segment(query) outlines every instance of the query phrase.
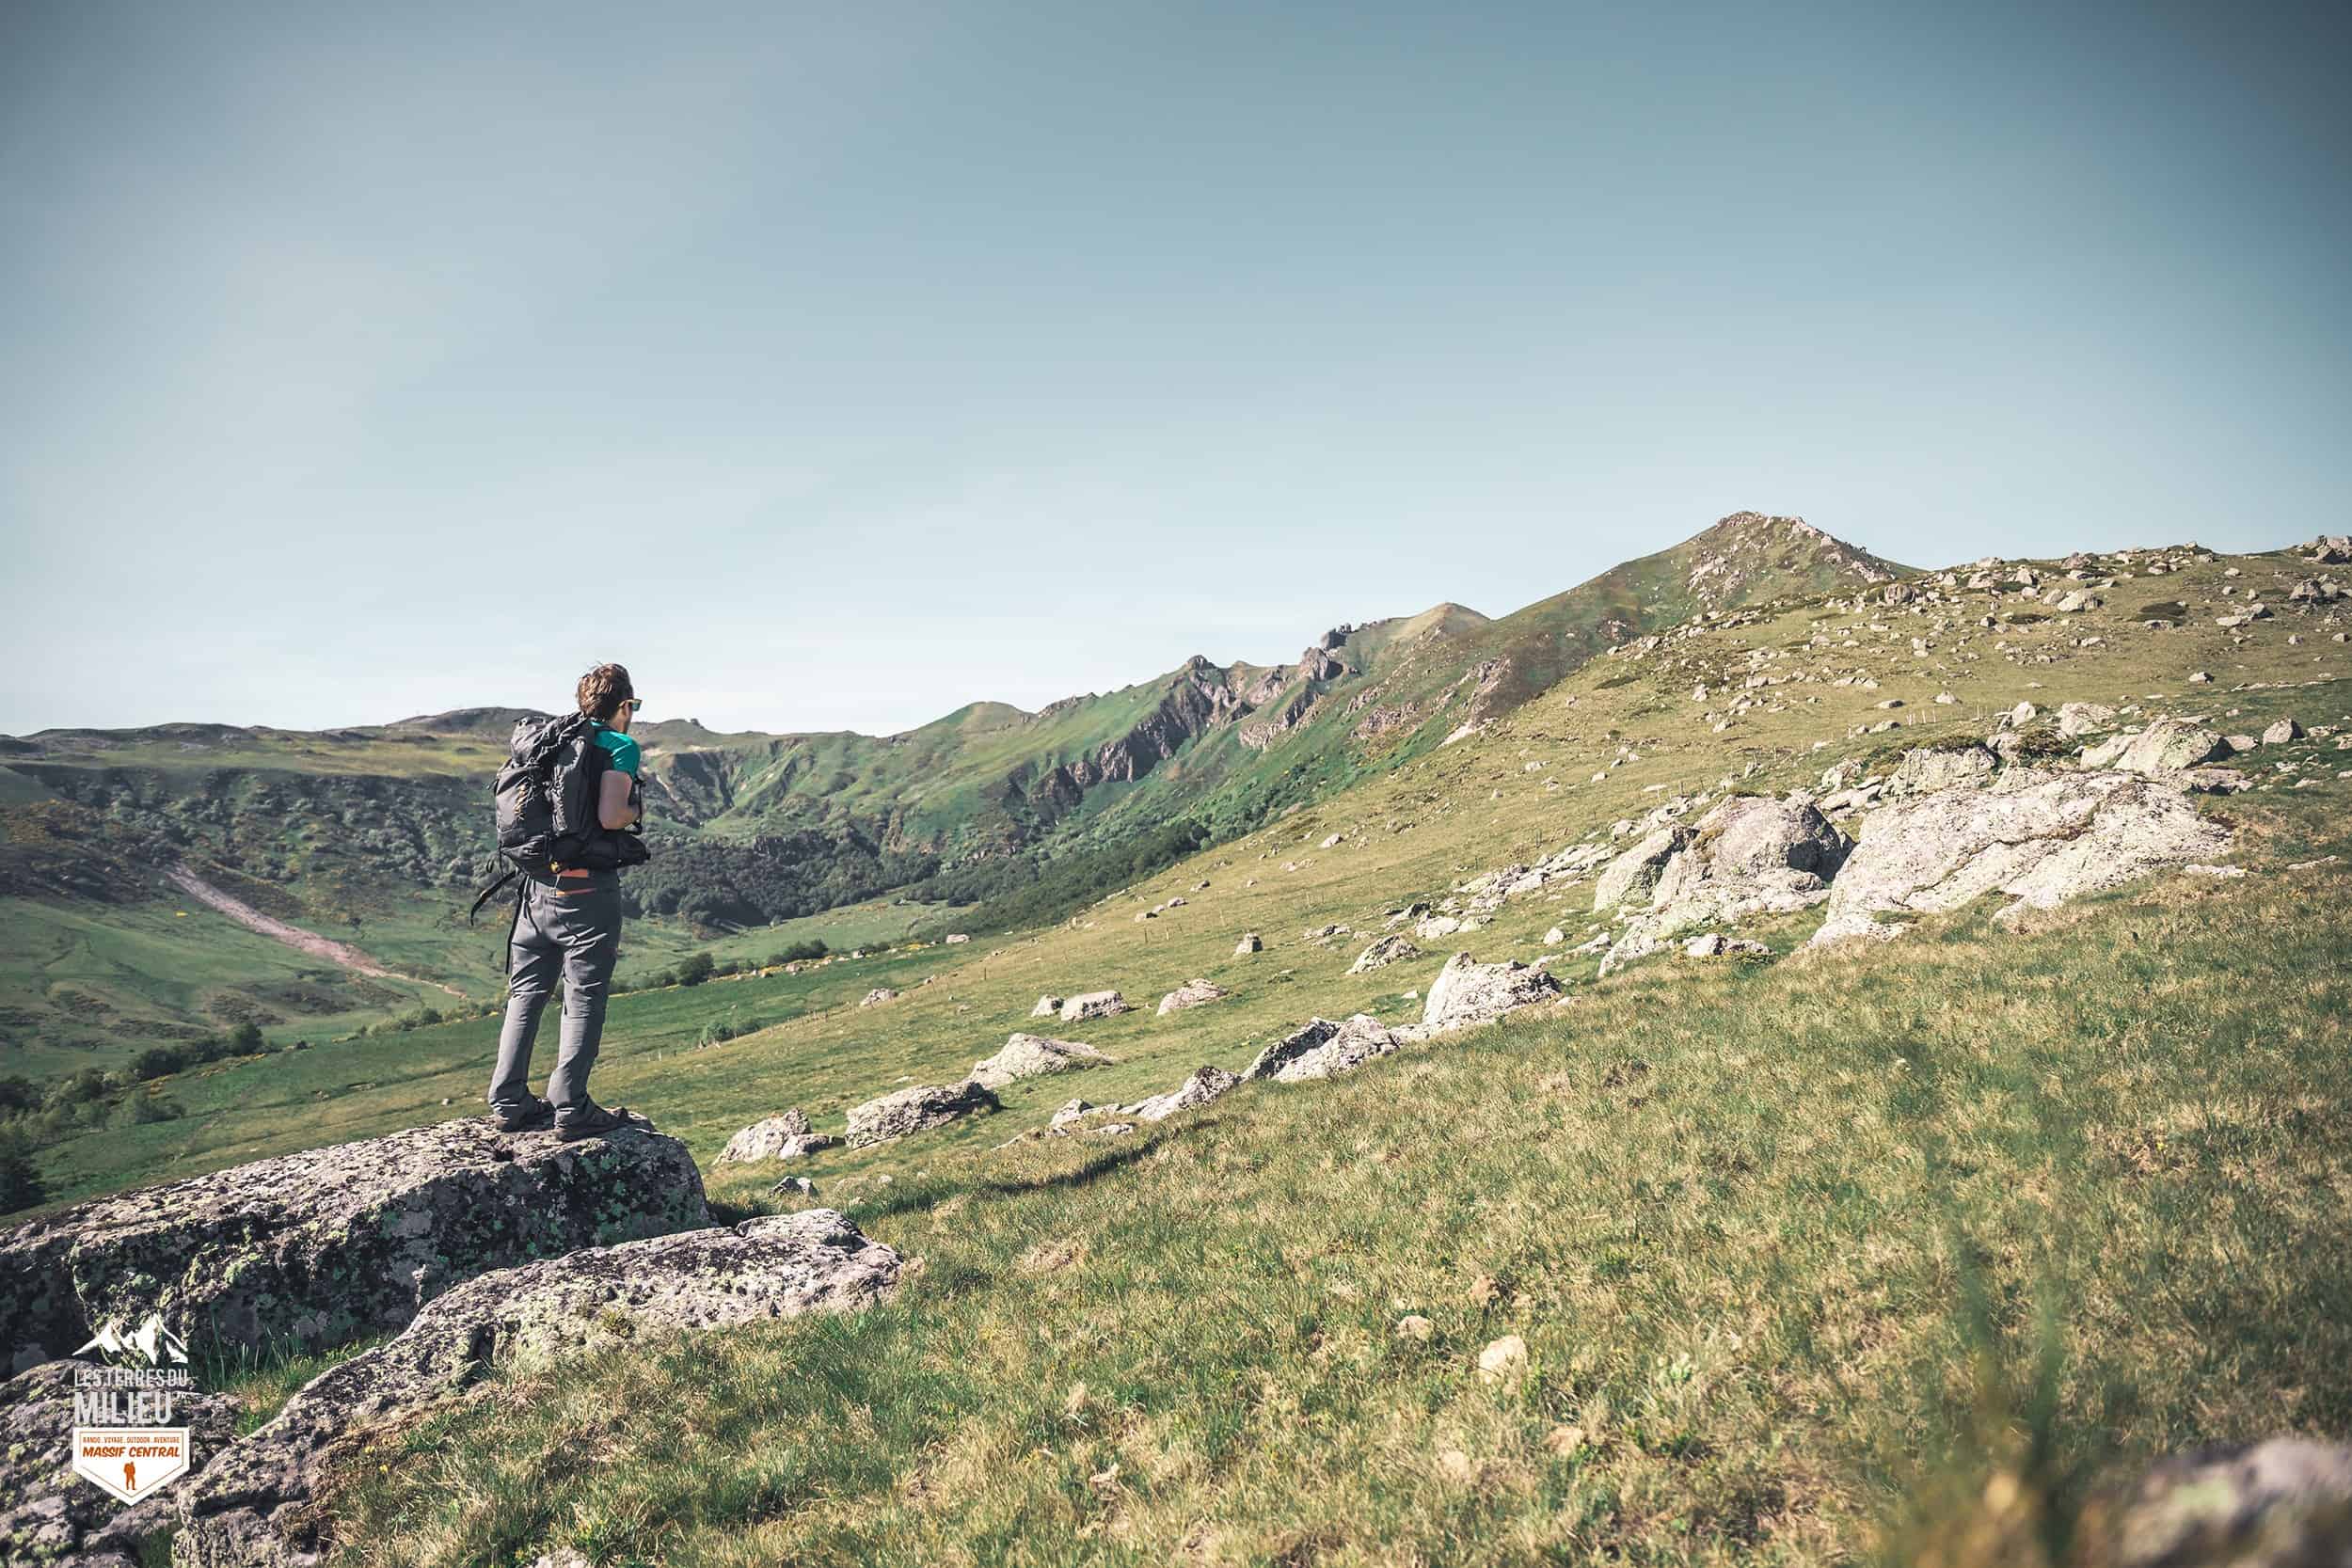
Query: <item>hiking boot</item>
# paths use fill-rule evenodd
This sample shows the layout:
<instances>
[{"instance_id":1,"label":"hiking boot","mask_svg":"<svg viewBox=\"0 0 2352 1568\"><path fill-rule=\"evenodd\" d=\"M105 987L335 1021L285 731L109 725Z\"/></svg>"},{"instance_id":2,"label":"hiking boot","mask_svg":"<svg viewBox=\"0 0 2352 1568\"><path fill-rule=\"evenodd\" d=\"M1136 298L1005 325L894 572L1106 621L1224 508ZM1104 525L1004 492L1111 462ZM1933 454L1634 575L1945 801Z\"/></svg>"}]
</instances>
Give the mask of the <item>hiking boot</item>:
<instances>
[{"instance_id":1,"label":"hiking boot","mask_svg":"<svg viewBox=\"0 0 2352 1568\"><path fill-rule=\"evenodd\" d=\"M556 1117L556 1132L560 1140L568 1143L611 1132L638 1119L629 1115L625 1107L603 1108L592 1104L584 1112Z\"/></svg>"},{"instance_id":2,"label":"hiking boot","mask_svg":"<svg viewBox=\"0 0 2352 1568\"><path fill-rule=\"evenodd\" d=\"M556 1111L550 1102L541 1100L532 1106L515 1111L494 1111L491 1117L501 1133L517 1133L544 1130L553 1125Z\"/></svg>"}]
</instances>

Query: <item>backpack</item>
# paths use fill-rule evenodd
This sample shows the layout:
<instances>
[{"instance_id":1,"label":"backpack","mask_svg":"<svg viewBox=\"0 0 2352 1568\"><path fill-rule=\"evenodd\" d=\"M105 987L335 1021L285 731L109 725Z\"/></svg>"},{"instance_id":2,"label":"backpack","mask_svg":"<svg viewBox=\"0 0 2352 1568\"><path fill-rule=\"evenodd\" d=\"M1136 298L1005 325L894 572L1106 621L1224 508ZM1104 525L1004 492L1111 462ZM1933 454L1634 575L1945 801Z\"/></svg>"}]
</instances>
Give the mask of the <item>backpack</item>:
<instances>
[{"instance_id":1,"label":"backpack","mask_svg":"<svg viewBox=\"0 0 2352 1568\"><path fill-rule=\"evenodd\" d=\"M542 879L564 868L610 869L644 863L649 856L639 835L604 830L599 817L600 783L610 765L607 752L594 741L597 723L582 713L518 721L512 734L509 757L497 775L494 799L498 852L510 867L477 896L469 922L487 899L519 873Z\"/></svg>"}]
</instances>

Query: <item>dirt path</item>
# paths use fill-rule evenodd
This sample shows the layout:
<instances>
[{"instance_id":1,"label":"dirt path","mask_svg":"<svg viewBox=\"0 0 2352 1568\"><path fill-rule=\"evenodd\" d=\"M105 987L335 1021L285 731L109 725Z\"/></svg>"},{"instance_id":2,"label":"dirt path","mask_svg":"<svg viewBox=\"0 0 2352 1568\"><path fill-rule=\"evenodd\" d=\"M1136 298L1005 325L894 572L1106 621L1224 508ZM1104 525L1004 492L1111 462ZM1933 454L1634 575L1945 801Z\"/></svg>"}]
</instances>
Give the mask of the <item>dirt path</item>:
<instances>
[{"instance_id":1,"label":"dirt path","mask_svg":"<svg viewBox=\"0 0 2352 1568\"><path fill-rule=\"evenodd\" d=\"M230 895L206 883L183 864L174 866L167 873L168 879L189 895L225 914L246 927L315 958L326 959L365 976L426 983L462 999L464 993L451 986L389 971L357 947L296 927L267 915Z\"/></svg>"}]
</instances>

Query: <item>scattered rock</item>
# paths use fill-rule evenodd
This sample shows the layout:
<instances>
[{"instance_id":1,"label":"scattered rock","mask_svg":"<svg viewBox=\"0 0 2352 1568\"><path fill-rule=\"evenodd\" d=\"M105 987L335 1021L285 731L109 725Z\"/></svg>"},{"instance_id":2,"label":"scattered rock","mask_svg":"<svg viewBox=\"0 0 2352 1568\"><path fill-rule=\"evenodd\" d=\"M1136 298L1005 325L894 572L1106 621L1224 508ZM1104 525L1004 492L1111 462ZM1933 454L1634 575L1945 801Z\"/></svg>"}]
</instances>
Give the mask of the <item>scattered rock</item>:
<instances>
[{"instance_id":1,"label":"scattered rock","mask_svg":"<svg viewBox=\"0 0 2352 1568\"><path fill-rule=\"evenodd\" d=\"M1001 1108L996 1097L984 1085L968 1080L955 1085L911 1086L852 1107L848 1114L848 1146L853 1148L866 1147L948 1123L969 1114Z\"/></svg>"},{"instance_id":2,"label":"scattered rock","mask_svg":"<svg viewBox=\"0 0 2352 1568\"><path fill-rule=\"evenodd\" d=\"M2015 900L1995 917L2007 921L2027 908L2049 908L2077 896L2120 886L2156 870L2209 855L2228 845L2228 833L2201 818L2178 787L2111 774L2012 769L1986 791L1953 791L1877 810L1867 819L1861 842L1834 883L1825 923L1812 940L1816 946L1854 936L1892 936L1899 930L1873 918L1880 912L1952 911L1991 891Z\"/></svg>"},{"instance_id":3,"label":"scattered rock","mask_svg":"<svg viewBox=\"0 0 2352 1568\"><path fill-rule=\"evenodd\" d=\"M1396 1337L1425 1343L1433 1337L1435 1330L1432 1321L1420 1314L1406 1314L1396 1321L1393 1331Z\"/></svg>"},{"instance_id":4,"label":"scattered rock","mask_svg":"<svg viewBox=\"0 0 2352 1568\"><path fill-rule=\"evenodd\" d=\"M1563 928L1556 926L1547 930L1542 940L1546 945L1556 945L1565 941L1565 934Z\"/></svg>"},{"instance_id":5,"label":"scattered rock","mask_svg":"<svg viewBox=\"0 0 2352 1568\"><path fill-rule=\"evenodd\" d=\"M1074 1022L1119 1015L1130 1010L1120 992L1114 990L1073 995L1062 1002L1057 1013L1062 1022Z\"/></svg>"},{"instance_id":6,"label":"scattered rock","mask_svg":"<svg viewBox=\"0 0 2352 1568\"><path fill-rule=\"evenodd\" d=\"M1248 956L1263 951L1263 942L1259 933L1252 932L1244 934L1237 944L1233 956L1238 957Z\"/></svg>"},{"instance_id":7,"label":"scattered rock","mask_svg":"<svg viewBox=\"0 0 2352 1568\"><path fill-rule=\"evenodd\" d=\"M1396 1051L1399 1042L1389 1030L1368 1015L1358 1014L1342 1023L1317 1018L1291 1035L1264 1049L1241 1076L1246 1080L1267 1078L1288 1083L1323 1079L1354 1069L1374 1057Z\"/></svg>"},{"instance_id":8,"label":"scattered rock","mask_svg":"<svg viewBox=\"0 0 2352 1568\"><path fill-rule=\"evenodd\" d=\"M1458 932L1462 927L1462 920L1448 914L1437 914L1419 921L1414 927L1415 933L1423 941L1440 941Z\"/></svg>"},{"instance_id":9,"label":"scattered rock","mask_svg":"<svg viewBox=\"0 0 2352 1568\"><path fill-rule=\"evenodd\" d=\"M1223 999L1230 994L1226 990L1200 978L1187 980L1184 986L1163 996L1156 1013L1161 1016Z\"/></svg>"},{"instance_id":10,"label":"scattered rock","mask_svg":"<svg viewBox=\"0 0 2352 1568\"><path fill-rule=\"evenodd\" d=\"M869 990L861 1000L858 1006L862 1007L884 1004L898 999L900 994L898 990L884 986Z\"/></svg>"},{"instance_id":11,"label":"scattered rock","mask_svg":"<svg viewBox=\"0 0 2352 1568\"><path fill-rule=\"evenodd\" d=\"M1772 950L1767 944L1753 940L1729 938L1719 932L1708 932L1692 940L1684 945L1685 956L1701 958L1719 957L1771 957Z\"/></svg>"},{"instance_id":12,"label":"scattered rock","mask_svg":"<svg viewBox=\"0 0 2352 1568\"><path fill-rule=\"evenodd\" d=\"M472 1275L561 1251L707 1225L700 1174L684 1144L636 1122L607 1135L564 1145L550 1132L504 1135L485 1118L468 1117L266 1161L83 1204L25 1223L0 1239L0 1339L16 1371L74 1351L109 1321L128 1327L159 1311L174 1331L222 1350L282 1345L330 1346L405 1325L423 1303Z\"/></svg>"},{"instance_id":13,"label":"scattered rock","mask_svg":"<svg viewBox=\"0 0 2352 1568\"><path fill-rule=\"evenodd\" d=\"M2285 717L2274 721L2262 732L2261 740L2265 745L2280 745L2303 738L2305 731L2298 721L2292 717Z\"/></svg>"},{"instance_id":14,"label":"scattered rock","mask_svg":"<svg viewBox=\"0 0 2352 1568\"><path fill-rule=\"evenodd\" d=\"M1517 1008L1557 997L1565 990L1560 982L1546 973L1517 961L1479 964L1465 951L1453 956L1429 989L1419 1034L1425 1036L1492 1021Z\"/></svg>"},{"instance_id":15,"label":"scattered rock","mask_svg":"<svg viewBox=\"0 0 2352 1568\"><path fill-rule=\"evenodd\" d=\"M1120 1113L1147 1122L1161 1121L1180 1112L1206 1104L1222 1096L1243 1081L1238 1075L1212 1066L1198 1067L1176 1089L1120 1108Z\"/></svg>"},{"instance_id":16,"label":"scattered rock","mask_svg":"<svg viewBox=\"0 0 2352 1568\"><path fill-rule=\"evenodd\" d=\"M1110 1064L1113 1059L1090 1045L1015 1032L996 1053L975 1064L969 1081L988 1090L997 1089L1018 1080Z\"/></svg>"},{"instance_id":17,"label":"scattered rock","mask_svg":"<svg viewBox=\"0 0 2352 1568\"><path fill-rule=\"evenodd\" d=\"M1389 964L1416 958L1422 956L1422 950L1402 936L1392 935L1378 939L1359 954L1348 971L1350 974L1364 974Z\"/></svg>"},{"instance_id":18,"label":"scattered rock","mask_svg":"<svg viewBox=\"0 0 2352 1568\"><path fill-rule=\"evenodd\" d=\"M2199 863L2188 863L2182 868L2185 873L2223 879L2242 878L2249 875L2243 866Z\"/></svg>"},{"instance_id":19,"label":"scattered rock","mask_svg":"<svg viewBox=\"0 0 2352 1568\"><path fill-rule=\"evenodd\" d=\"M1477 1365L1480 1381L1487 1385L1513 1388L1524 1378L1529 1363L1529 1348L1519 1335L1505 1336L1490 1342L1480 1353Z\"/></svg>"},{"instance_id":20,"label":"scattered rock","mask_svg":"<svg viewBox=\"0 0 2352 1568\"><path fill-rule=\"evenodd\" d=\"M803 1158L816 1151L835 1145L836 1138L813 1132L808 1117L798 1108L767 1117L735 1133L718 1158L716 1164L745 1163L764 1160Z\"/></svg>"},{"instance_id":21,"label":"scattered rock","mask_svg":"<svg viewBox=\"0 0 2352 1568\"><path fill-rule=\"evenodd\" d=\"M1056 996L1045 995L1041 997L1029 1015L1033 1018L1057 1016L1063 1005L1063 999Z\"/></svg>"},{"instance_id":22,"label":"scattered rock","mask_svg":"<svg viewBox=\"0 0 2352 1568\"><path fill-rule=\"evenodd\" d=\"M296 1393L276 1418L223 1453L182 1491L185 1520L172 1548L179 1568L229 1568L312 1562L332 1550L314 1495L330 1459L363 1433L452 1399L497 1369L526 1374L574 1361L596 1349L666 1331L707 1331L820 1311L858 1309L883 1298L900 1276L901 1259L835 1212L818 1209L568 1254L477 1277L433 1301L394 1340L331 1368Z\"/></svg>"}]
</instances>

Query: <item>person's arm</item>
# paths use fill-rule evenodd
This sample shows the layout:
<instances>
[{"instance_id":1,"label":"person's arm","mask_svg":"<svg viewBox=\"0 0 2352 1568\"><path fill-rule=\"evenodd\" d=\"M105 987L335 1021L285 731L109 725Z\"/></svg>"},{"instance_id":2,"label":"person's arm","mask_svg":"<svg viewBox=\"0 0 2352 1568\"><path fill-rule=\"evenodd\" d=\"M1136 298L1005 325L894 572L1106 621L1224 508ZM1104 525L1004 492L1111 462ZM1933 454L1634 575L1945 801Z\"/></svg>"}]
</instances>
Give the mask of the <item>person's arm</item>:
<instances>
[{"instance_id":1,"label":"person's arm","mask_svg":"<svg viewBox=\"0 0 2352 1568\"><path fill-rule=\"evenodd\" d=\"M619 768L611 768L604 773L599 782L599 821L607 831L618 831L629 826L638 819L639 810L630 802L635 781L632 775Z\"/></svg>"}]
</instances>

